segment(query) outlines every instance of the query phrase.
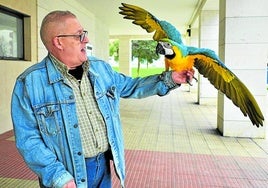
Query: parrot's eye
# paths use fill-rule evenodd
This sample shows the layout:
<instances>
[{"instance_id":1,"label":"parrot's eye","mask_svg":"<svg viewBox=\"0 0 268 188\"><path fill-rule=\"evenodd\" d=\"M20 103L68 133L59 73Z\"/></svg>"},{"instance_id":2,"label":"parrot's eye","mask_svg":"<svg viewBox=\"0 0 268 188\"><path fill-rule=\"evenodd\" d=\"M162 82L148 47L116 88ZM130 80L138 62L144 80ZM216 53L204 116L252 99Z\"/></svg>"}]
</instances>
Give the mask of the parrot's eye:
<instances>
[{"instance_id":1,"label":"parrot's eye","mask_svg":"<svg viewBox=\"0 0 268 188\"><path fill-rule=\"evenodd\" d=\"M165 43L163 44L165 48L171 48L171 44L169 43Z\"/></svg>"}]
</instances>

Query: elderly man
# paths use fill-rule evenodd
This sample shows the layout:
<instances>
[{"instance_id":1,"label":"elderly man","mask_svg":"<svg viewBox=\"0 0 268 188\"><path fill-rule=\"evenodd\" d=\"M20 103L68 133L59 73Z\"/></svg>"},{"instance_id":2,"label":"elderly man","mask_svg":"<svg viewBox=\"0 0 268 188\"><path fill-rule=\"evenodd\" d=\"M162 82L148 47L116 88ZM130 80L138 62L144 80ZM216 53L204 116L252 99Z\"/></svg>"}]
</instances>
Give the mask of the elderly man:
<instances>
[{"instance_id":1,"label":"elderly man","mask_svg":"<svg viewBox=\"0 0 268 188\"><path fill-rule=\"evenodd\" d=\"M111 187L110 160L113 160L116 172L123 187L125 176L125 164L122 132L119 113L119 98L142 98L154 95L164 96L171 90L178 87L181 83L185 83L194 76L192 72L167 72L142 78L132 78L116 72L105 62L94 57L87 57L86 48L88 41L87 33L81 25L75 15L68 11L52 11L43 20L40 32L42 41L49 52L43 60L24 71L17 79L12 96L12 116L17 148L31 170L38 175L41 187L71 188L98 187Z\"/></svg>"}]
</instances>

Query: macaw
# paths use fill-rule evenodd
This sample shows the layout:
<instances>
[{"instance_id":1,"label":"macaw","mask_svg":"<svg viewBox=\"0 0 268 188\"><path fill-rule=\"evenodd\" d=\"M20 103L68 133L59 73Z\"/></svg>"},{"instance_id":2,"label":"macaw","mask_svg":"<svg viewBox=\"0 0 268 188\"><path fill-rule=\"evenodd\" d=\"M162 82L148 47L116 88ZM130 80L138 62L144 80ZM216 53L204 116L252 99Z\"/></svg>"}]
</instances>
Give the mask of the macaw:
<instances>
[{"instance_id":1,"label":"macaw","mask_svg":"<svg viewBox=\"0 0 268 188\"><path fill-rule=\"evenodd\" d=\"M199 73L206 77L215 88L225 94L242 112L244 116L248 116L252 123L258 127L263 125L264 117L255 99L249 90L235 74L229 69L225 65L219 58L213 50L205 48L200 48L184 45L180 33L173 25L166 21L160 20L146 10L137 6L128 4L122 3L119 13L123 15L125 19L133 20L132 23L140 26L149 33L154 32L153 39L158 42L156 50L159 54L165 55L165 67L166 71L170 69L175 71L192 70L195 66Z\"/></svg>"}]
</instances>

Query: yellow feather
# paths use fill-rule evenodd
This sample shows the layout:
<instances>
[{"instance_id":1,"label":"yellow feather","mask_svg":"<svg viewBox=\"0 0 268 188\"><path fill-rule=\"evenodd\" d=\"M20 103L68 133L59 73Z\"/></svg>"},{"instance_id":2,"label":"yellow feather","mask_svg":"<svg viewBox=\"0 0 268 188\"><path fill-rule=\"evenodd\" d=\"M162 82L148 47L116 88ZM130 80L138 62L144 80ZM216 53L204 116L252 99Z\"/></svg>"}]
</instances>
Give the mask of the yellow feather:
<instances>
[{"instance_id":1,"label":"yellow feather","mask_svg":"<svg viewBox=\"0 0 268 188\"><path fill-rule=\"evenodd\" d=\"M175 71L192 70L193 68L194 63L194 59L189 56L183 57L180 50L175 46L172 46L173 49L176 54L176 56L172 59L165 59L166 70L170 69L169 68Z\"/></svg>"}]
</instances>

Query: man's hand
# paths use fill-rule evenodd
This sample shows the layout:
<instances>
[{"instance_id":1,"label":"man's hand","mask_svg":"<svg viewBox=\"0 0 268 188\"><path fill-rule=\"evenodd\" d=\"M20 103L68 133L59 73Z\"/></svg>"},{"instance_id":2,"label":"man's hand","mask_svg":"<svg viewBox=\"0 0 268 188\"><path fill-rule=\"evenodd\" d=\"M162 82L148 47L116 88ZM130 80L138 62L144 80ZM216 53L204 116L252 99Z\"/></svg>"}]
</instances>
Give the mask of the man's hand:
<instances>
[{"instance_id":1,"label":"man's hand","mask_svg":"<svg viewBox=\"0 0 268 188\"><path fill-rule=\"evenodd\" d=\"M192 80L194 77L194 71L193 69L191 70L186 70L178 72L177 71L173 71L172 74L172 78L175 83L180 84L187 83L191 85Z\"/></svg>"},{"instance_id":2,"label":"man's hand","mask_svg":"<svg viewBox=\"0 0 268 188\"><path fill-rule=\"evenodd\" d=\"M76 185L73 178L72 180L71 180L62 187L64 188L76 188Z\"/></svg>"}]
</instances>

